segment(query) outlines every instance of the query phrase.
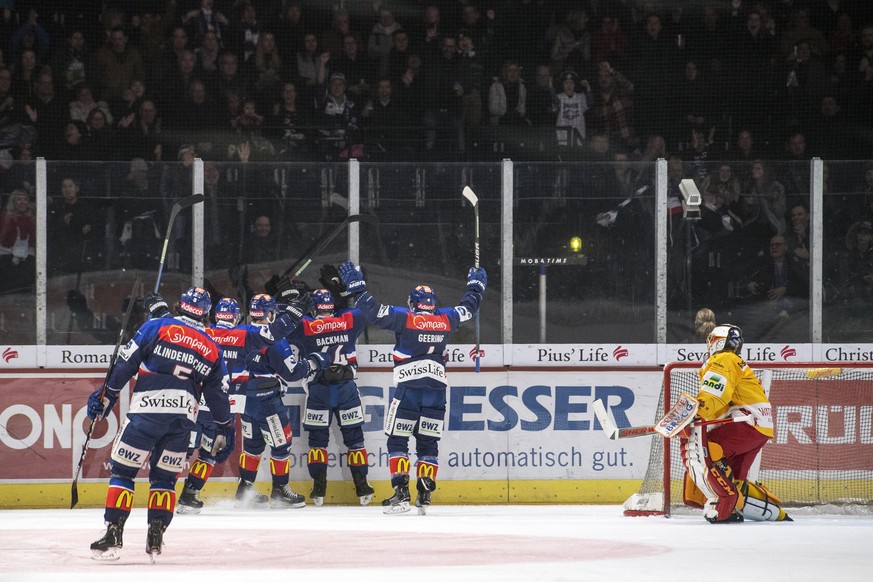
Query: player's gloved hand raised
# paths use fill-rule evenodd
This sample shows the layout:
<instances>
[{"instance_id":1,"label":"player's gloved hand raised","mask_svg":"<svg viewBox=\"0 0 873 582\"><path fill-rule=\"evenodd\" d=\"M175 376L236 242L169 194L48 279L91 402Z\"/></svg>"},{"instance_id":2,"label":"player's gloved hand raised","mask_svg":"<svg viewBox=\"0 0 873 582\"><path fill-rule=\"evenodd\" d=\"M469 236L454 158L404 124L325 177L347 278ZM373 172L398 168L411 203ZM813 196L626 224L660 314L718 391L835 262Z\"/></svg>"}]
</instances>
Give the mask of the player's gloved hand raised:
<instances>
[{"instance_id":1,"label":"player's gloved hand raised","mask_svg":"<svg viewBox=\"0 0 873 582\"><path fill-rule=\"evenodd\" d=\"M339 270L340 276L347 289L350 294L358 294L366 291L366 283L361 272L360 267L355 266L352 261L346 261L340 265Z\"/></svg>"},{"instance_id":2,"label":"player's gloved hand raised","mask_svg":"<svg viewBox=\"0 0 873 582\"><path fill-rule=\"evenodd\" d=\"M236 430L235 425L232 421L222 425L218 425L218 431L214 439L211 453L215 457L216 463L223 463L228 459L235 449L236 439Z\"/></svg>"},{"instance_id":3,"label":"player's gloved hand raised","mask_svg":"<svg viewBox=\"0 0 873 582\"><path fill-rule=\"evenodd\" d=\"M327 289L336 297L346 298L350 295L348 290L342 281L338 268L334 265L324 264L320 271L319 281L323 287Z\"/></svg>"},{"instance_id":4,"label":"player's gloved hand raised","mask_svg":"<svg viewBox=\"0 0 873 582\"><path fill-rule=\"evenodd\" d=\"M483 294L487 284L487 275L484 268L477 268L471 267L468 273L466 287L468 291L475 291Z\"/></svg>"},{"instance_id":5,"label":"player's gloved hand raised","mask_svg":"<svg viewBox=\"0 0 873 582\"><path fill-rule=\"evenodd\" d=\"M107 388L104 393L103 386L93 392L89 397L87 403L87 415L92 420L97 420L104 417L110 412L118 398L118 393L112 391Z\"/></svg>"},{"instance_id":6,"label":"player's gloved hand raised","mask_svg":"<svg viewBox=\"0 0 873 582\"><path fill-rule=\"evenodd\" d=\"M148 292L143 299L143 306L149 313L151 318L159 318L168 317L172 315L166 302L161 295L153 292Z\"/></svg>"},{"instance_id":7,"label":"player's gloved hand raised","mask_svg":"<svg viewBox=\"0 0 873 582\"><path fill-rule=\"evenodd\" d=\"M287 313L294 323L298 323L303 317L314 310L314 304L310 294L307 293L298 297L289 303L288 304L282 303L278 304L278 308L285 313Z\"/></svg>"}]
</instances>

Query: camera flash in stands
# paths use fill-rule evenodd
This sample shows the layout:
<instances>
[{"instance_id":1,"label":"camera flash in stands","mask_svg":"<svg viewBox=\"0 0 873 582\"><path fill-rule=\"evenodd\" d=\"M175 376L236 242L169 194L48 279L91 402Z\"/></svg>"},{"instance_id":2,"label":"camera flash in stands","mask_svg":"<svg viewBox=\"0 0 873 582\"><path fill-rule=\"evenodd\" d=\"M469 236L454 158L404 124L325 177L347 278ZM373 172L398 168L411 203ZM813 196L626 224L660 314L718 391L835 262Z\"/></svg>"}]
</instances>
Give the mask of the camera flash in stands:
<instances>
[{"instance_id":1,"label":"camera flash in stands","mask_svg":"<svg viewBox=\"0 0 873 582\"><path fill-rule=\"evenodd\" d=\"M571 251L575 253L580 252L582 245L582 241L580 237L575 236L570 239L569 243Z\"/></svg>"}]
</instances>

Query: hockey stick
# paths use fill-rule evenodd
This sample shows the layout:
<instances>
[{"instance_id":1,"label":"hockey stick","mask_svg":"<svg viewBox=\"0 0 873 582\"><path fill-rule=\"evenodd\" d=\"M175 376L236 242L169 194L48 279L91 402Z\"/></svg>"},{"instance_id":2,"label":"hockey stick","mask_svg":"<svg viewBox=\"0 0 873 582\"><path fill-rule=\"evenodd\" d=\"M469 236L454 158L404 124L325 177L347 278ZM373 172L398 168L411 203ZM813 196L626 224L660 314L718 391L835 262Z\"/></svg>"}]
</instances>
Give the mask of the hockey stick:
<instances>
[{"instance_id":1,"label":"hockey stick","mask_svg":"<svg viewBox=\"0 0 873 582\"><path fill-rule=\"evenodd\" d=\"M141 281L141 276L137 275L121 324L111 359L102 386L101 395L101 401L105 394L108 381L114 368L119 350L135 301L136 293ZM86 437L75 472L71 488L71 502L70 509L74 508L78 502L78 491L77 484L84 460L92 435L95 425L98 419L92 419L86 435Z\"/></svg>"},{"instance_id":2,"label":"hockey stick","mask_svg":"<svg viewBox=\"0 0 873 582\"><path fill-rule=\"evenodd\" d=\"M591 407L605 434L610 440L647 436L658 434L666 439L676 435L683 428L689 424L693 426L707 426L738 422L745 422L751 420L751 415L747 415L706 421L702 420L683 424L671 431L668 436L657 430L659 426L663 428L664 423L669 420L676 406L656 425L644 425L618 428L609 417L602 400L597 399L591 403ZM693 414L690 418L693 420Z\"/></svg>"},{"instance_id":3,"label":"hockey stick","mask_svg":"<svg viewBox=\"0 0 873 582\"><path fill-rule=\"evenodd\" d=\"M184 209L192 206L204 200L204 194L194 194L177 202L172 206L167 229L164 239L157 278L154 289L154 293L158 293L163 271L169 242L175 219L179 212Z\"/></svg>"},{"instance_id":4,"label":"hockey stick","mask_svg":"<svg viewBox=\"0 0 873 582\"><path fill-rule=\"evenodd\" d=\"M470 202L474 210L475 235L474 244L474 268L479 269L480 261L479 217L478 197L469 186L465 186L462 192L463 196ZM476 311L475 318L475 332L476 336L475 357L475 361L476 373L480 372L481 357L480 346L480 321L479 310Z\"/></svg>"},{"instance_id":5,"label":"hockey stick","mask_svg":"<svg viewBox=\"0 0 873 582\"><path fill-rule=\"evenodd\" d=\"M265 285L266 292L271 295L275 295L280 280L284 277L288 277L292 280L296 279L312 262L317 255L326 248L329 243L335 238L351 223L364 222L376 222L376 216L369 214L355 214L347 217L340 223L334 227L331 231L317 239L306 249L299 259L283 272L281 276L274 275Z\"/></svg>"}]
</instances>

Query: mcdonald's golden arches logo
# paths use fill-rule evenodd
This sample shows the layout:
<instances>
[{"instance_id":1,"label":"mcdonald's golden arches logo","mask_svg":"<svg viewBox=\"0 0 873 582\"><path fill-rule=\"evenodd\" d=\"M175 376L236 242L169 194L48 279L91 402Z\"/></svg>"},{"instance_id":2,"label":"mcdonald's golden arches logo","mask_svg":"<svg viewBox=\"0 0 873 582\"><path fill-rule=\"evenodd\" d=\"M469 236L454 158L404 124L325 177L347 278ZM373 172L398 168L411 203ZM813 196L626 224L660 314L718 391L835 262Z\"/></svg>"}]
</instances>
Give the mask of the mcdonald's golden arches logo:
<instances>
[{"instance_id":1,"label":"mcdonald's golden arches logo","mask_svg":"<svg viewBox=\"0 0 873 582\"><path fill-rule=\"evenodd\" d=\"M418 463L417 470L417 477L422 478L422 477L426 478L435 479L437 470L437 466L429 463Z\"/></svg>"},{"instance_id":2,"label":"mcdonald's golden arches logo","mask_svg":"<svg viewBox=\"0 0 873 582\"><path fill-rule=\"evenodd\" d=\"M323 448L310 448L308 454L308 464L326 464L328 460L327 450Z\"/></svg>"},{"instance_id":3,"label":"mcdonald's golden arches logo","mask_svg":"<svg viewBox=\"0 0 873 582\"><path fill-rule=\"evenodd\" d=\"M169 512L173 512L176 498L175 491L161 490L151 490L149 496L148 509L164 510Z\"/></svg>"},{"instance_id":4,"label":"mcdonald's golden arches logo","mask_svg":"<svg viewBox=\"0 0 873 582\"><path fill-rule=\"evenodd\" d=\"M112 507L126 511L131 511L133 501L134 491L129 489L118 487L110 487L107 496L107 507Z\"/></svg>"},{"instance_id":5,"label":"mcdonald's golden arches logo","mask_svg":"<svg viewBox=\"0 0 873 582\"><path fill-rule=\"evenodd\" d=\"M368 457L366 449L358 449L354 450L348 450L348 466L366 466L368 463Z\"/></svg>"}]
</instances>

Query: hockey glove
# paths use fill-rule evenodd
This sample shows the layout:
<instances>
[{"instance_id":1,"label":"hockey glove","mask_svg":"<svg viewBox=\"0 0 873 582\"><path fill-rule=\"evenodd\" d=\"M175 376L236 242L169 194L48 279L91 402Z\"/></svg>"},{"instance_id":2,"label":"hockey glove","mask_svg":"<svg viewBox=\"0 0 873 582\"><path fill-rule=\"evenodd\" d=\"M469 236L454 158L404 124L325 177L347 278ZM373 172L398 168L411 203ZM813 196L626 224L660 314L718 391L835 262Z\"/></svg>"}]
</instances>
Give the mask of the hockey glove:
<instances>
[{"instance_id":1,"label":"hockey glove","mask_svg":"<svg viewBox=\"0 0 873 582\"><path fill-rule=\"evenodd\" d=\"M351 365L333 364L324 371L324 379L327 383L336 384L348 381L353 380L355 376L355 370Z\"/></svg>"},{"instance_id":2,"label":"hockey glove","mask_svg":"<svg viewBox=\"0 0 873 582\"><path fill-rule=\"evenodd\" d=\"M172 315L166 302L160 294L150 292L145 295L143 299L143 306L149 313L151 319L158 318L168 317Z\"/></svg>"},{"instance_id":3,"label":"hockey glove","mask_svg":"<svg viewBox=\"0 0 873 582\"><path fill-rule=\"evenodd\" d=\"M322 286L328 290L336 298L346 298L351 294L343 283L338 270L336 266L327 264L322 266L320 273L319 280Z\"/></svg>"},{"instance_id":4,"label":"hockey glove","mask_svg":"<svg viewBox=\"0 0 873 582\"><path fill-rule=\"evenodd\" d=\"M278 308L289 316L294 324L298 324L303 317L314 310L314 304L310 294L308 293L300 296L289 304L279 304Z\"/></svg>"},{"instance_id":5,"label":"hockey glove","mask_svg":"<svg viewBox=\"0 0 873 582\"><path fill-rule=\"evenodd\" d=\"M217 464L223 463L229 458L235 449L236 435L236 430L233 422L229 422L223 425L218 425L218 430L213 442L212 453Z\"/></svg>"},{"instance_id":6,"label":"hockey glove","mask_svg":"<svg viewBox=\"0 0 873 582\"><path fill-rule=\"evenodd\" d=\"M305 381L308 383L312 382L319 374L323 370L324 370L330 366L332 362L332 358L328 353L322 352L314 352L305 357L309 367L309 372Z\"/></svg>"},{"instance_id":7,"label":"hockey glove","mask_svg":"<svg viewBox=\"0 0 873 582\"><path fill-rule=\"evenodd\" d=\"M366 283L361 272L360 267L355 266L352 261L346 261L340 265L339 270L340 276L347 289L350 294L358 294L366 291Z\"/></svg>"},{"instance_id":8,"label":"hockey glove","mask_svg":"<svg viewBox=\"0 0 873 582\"><path fill-rule=\"evenodd\" d=\"M473 268L471 267L468 273L467 283L466 287L468 291L473 291L481 293L484 293L487 283L487 275L484 268Z\"/></svg>"},{"instance_id":9,"label":"hockey glove","mask_svg":"<svg viewBox=\"0 0 873 582\"><path fill-rule=\"evenodd\" d=\"M118 398L118 393L110 390L108 388L104 391L102 387L95 390L89 397L87 403L87 415L92 420L98 420L105 417L111 410Z\"/></svg>"}]
</instances>

